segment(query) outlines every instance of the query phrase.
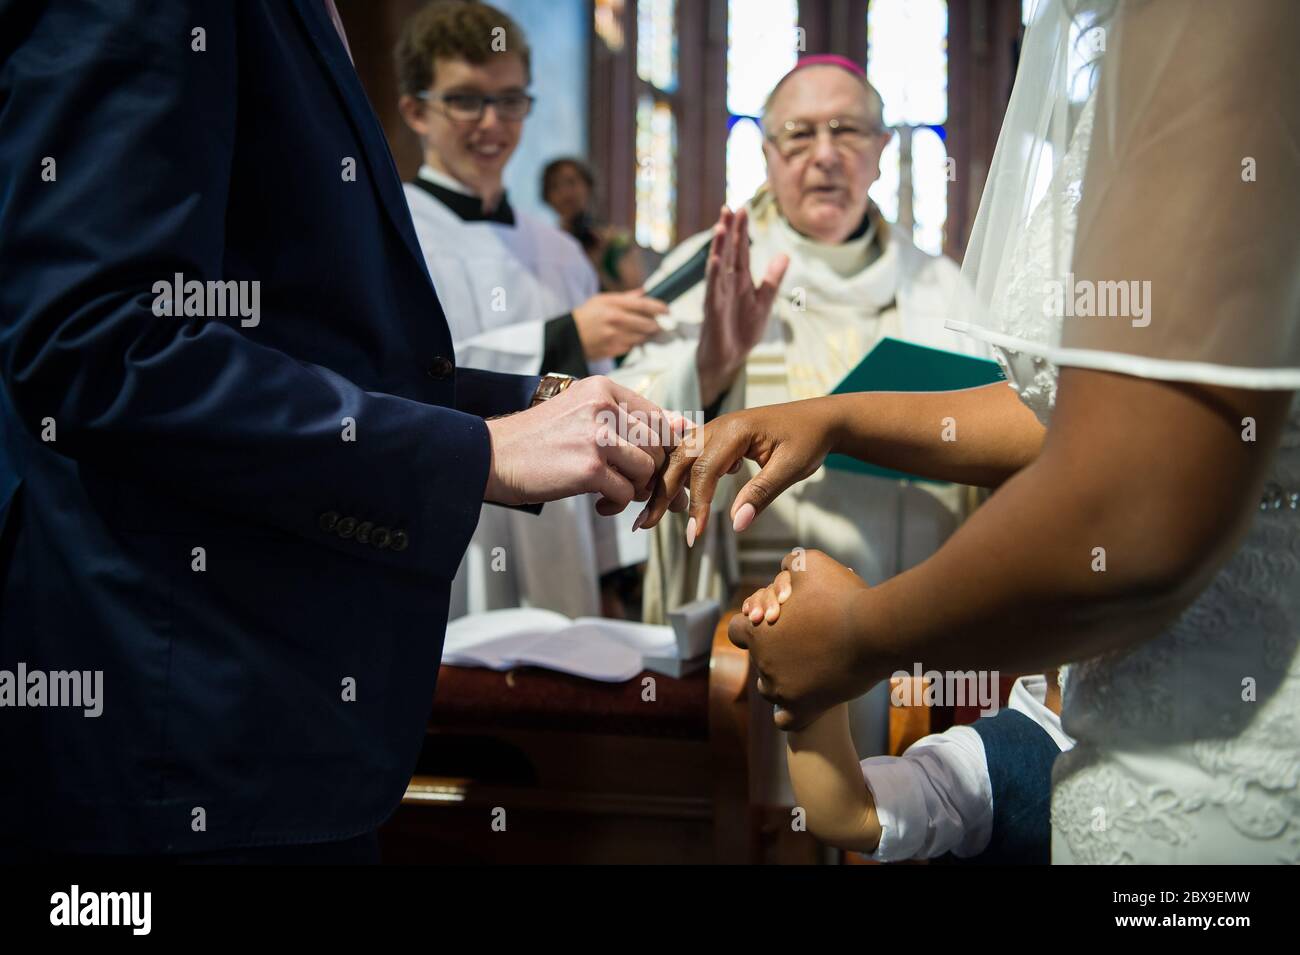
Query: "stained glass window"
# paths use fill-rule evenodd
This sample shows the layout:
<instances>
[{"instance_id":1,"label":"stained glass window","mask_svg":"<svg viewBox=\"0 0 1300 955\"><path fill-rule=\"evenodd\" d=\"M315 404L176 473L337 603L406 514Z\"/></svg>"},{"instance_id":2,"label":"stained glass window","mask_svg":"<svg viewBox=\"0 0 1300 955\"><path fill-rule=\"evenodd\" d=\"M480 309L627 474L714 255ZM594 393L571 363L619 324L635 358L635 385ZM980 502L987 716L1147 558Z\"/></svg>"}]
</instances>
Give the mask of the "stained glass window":
<instances>
[{"instance_id":1,"label":"stained glass window","mask_svg":"<svg viewBox=\"0 0 1300 955\"><path fill-rule=\"evenodd\" d=\"M727 139L726 156L726 178L727 182L726 201L729 207L736 208L748 201L767 178L763 150L764 135L758 120L750 117L737 117L733 123Z\"/></svg>"},{"instance_id":2,"label":"stained glass window","mask_svg":"<svg viewBox=\"0 0 1300 955\"><path fill-rule=\"evenodd\" d=\"M798 30L798 0L728 0L727 108L730 115L726 159L726 201L732 209L748 201L767 177L762 151L763 134L760 121L764 100L778 81L794 66L800 51L801 36Z\"/></svg>"},{"instance_id":3,"label":"stained glass window","mask_svg":"<svg viewBox=\"0 0 1300 955\"><path fill-rule=\"evenodd\" d=\"M672 106L672 95L677 86L677 59L676 0L639 0L637 7L636 67L642 86L637 102L636 123L636 240L640 245L665 253L676 241L676 119Z\"/></svg>"},{"instance_id":4,"label":"stained glass window","mask_svg":"<svg viewBox=\"0 0 1300 955\"><path fill-rule=\"evenodd\" d=\"M884 99L884 122L895 130L895 136L881 157L881 176L869 193L884 213L923 250L935 254L942 252L947 215L948 184L952 176L945 143L948 114L948 12L946 0L869 0L867 21L868 77Z\"/></svg>"},{"instance_id":5,"label":"stained glass window","mask_svg":"<svg viewBox=\"0 0 1300 955\"><path fill-rule=\"evenodd\" d=\"M668 103L656 101L651 95L644 95L638 100L636 132L638 166L636 180L636 240L641 245L663 253L675 242L675 227L676 179L675 174L676 140L675 118Z\"/></svg>"},{"instance_id":6,"label":"stained glass window","mask_svg":"<svg viewBox=\"0 0 1300 955\"><path fill-rule=\"evenodd\" d=\"M937 255L942 251L947 210L948 157L944 142L940 135L931 126L919 126L912 133L912 188L913 240L917 247Z\"/></svg>"},{"instance_id":7,"label":"stained glass window","mask_svg":"<svg viewBox=\"0 0 1300 955\"><path fill-rule=\"evenodd\" d=\"M642 80L664 91L671 91L676 87L677 55L677 40L675 26L676 0L639 0L637 7L637 71Z\"/></svg>"},{"instance_id":8,"label":"stained glass window","mask_svg":"<svg viewBox=\"0 0 1300 955\"><path fill-rule=\"evenodd\" d=\"M868 77L884 99L886 125L942 125L947 119L947 5L945 0L871 0L868 9Z\"/></svg>"}]
</instances>

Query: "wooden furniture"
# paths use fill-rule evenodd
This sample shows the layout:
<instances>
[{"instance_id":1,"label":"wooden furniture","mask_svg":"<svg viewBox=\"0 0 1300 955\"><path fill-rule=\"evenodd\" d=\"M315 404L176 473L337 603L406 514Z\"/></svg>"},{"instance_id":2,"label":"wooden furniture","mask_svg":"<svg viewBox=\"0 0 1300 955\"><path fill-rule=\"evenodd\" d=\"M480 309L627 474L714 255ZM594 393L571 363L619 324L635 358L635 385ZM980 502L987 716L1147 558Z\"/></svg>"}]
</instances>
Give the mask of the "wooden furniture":
<instances>
[{"instance_id":1,"label":"wooden furniture","mask_svg":"<svg viewBox=\"0 0 1300 955\"><path fill-rule=\"evenodd\" d=\"M385 862L709 862L816 861L823 852L807 833L789 833L789 822L754 804L755 770L768 766L767 745L775 731L755 692L748 654L732 646L726 636L726 616L718 628L708 669L678 680L647 672L624 684L604 684L528 667L508 672L442 667L424 752L399 811L381 831Z\"/></svg>"},{"instance_id":2,"label":"wooden furniture","mask_svg":"<svg viewBox=\"0 0 1300 955\"><path fill-rule=\"evenodd\" d=\"M603 684L530 667L507 672L444 666L422 756L399 811L381 831L386 863L528 862L801 863L862 860L821 847L809 834L791 829L791 806L768 805L763 798L783 753L769 705L757 694L748 653L732 646L726 634L733 607L724 613L715 633L709 669L678 680L647 672L625 684ZM897 755L922 736L974 716L936 708L890 706L889 753Z\"/></svg>"}]
</instances>

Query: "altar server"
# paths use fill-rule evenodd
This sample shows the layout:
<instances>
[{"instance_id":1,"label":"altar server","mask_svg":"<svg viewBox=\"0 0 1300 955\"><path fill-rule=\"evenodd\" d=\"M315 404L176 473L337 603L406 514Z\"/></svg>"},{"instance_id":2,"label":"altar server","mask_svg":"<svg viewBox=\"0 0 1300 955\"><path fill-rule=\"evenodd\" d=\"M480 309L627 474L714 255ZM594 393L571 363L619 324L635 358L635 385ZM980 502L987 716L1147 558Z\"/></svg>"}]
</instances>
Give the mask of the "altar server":
<instances>
[{"instance_id":1,"label":"altar server","mask_svg":"<svg viewBox=\"0 0 1300 955\"><path fill-rule=\"evenodd\" d=\"M402 115L421 141L424 163L404 190L429 271L448 316L458 363L505 372L582 376L610 371L614 358L659 330L654 317L666 308L638 292L599 295L597 276L579 244L564 231L512 207L503 187L504 170L518 144L531 107L529 46L520 28L506 14L486 4L443 0L423 8L406 24L396 52ZM599 518L589 497L549 505L538 515L495 508L485 509L453 588L451 616L521 605L539 606L576 617L601 613L599 575L645 560L646 544L631 535L631 517Z\"/></svg>"}]
</instances>

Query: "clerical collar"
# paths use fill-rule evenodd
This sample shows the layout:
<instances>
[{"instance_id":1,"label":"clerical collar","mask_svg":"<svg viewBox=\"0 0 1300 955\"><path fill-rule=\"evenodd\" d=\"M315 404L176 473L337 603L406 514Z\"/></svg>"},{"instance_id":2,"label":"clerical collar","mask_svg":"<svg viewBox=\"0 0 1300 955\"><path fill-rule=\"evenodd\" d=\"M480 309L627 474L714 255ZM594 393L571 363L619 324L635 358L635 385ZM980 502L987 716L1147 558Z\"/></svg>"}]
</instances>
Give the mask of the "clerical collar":
<instances>
[{"instance_id":1,"label":"clerical collar","mask_svg":"<svg viewBox=\"0 0 1300 955\"><path fill-rule=\"evenodd\" d=\"M824 243L808 237L797 231L779 211L776 216L779 230L784 233L790 246L800 254L821 260L842 277L850 277L871 266L880 258L884 250L884 240L875 218L869 209L862 222L855 232L843 241L835 244Z\"/></svg>"},{"instance_id":2,"label":"clerical collar","mask_svg":"<svg viewBox=\"0 0 1300 955\"><path fill-rule=\"evenodd\" d=\"M450 176L427 165L422 165L413 184L442 203L464 222L493 222L511 226L515 225L515 216L504 192L494 211L484 212L481 198L471 192L462 184Z\"/></svg>"},{"instance_id":3,"label":"clerical collar","mask_svg":"<svg viewBox=\"0 0 1300 955\"><path fill-rule=\"evenodd\" d=\"M864 215L860 224L851 235L850 235L843 241L847 242L851 242L868 236L868 232L874 232L874 224L869 210Z\"/></svg>"}]
</instances>

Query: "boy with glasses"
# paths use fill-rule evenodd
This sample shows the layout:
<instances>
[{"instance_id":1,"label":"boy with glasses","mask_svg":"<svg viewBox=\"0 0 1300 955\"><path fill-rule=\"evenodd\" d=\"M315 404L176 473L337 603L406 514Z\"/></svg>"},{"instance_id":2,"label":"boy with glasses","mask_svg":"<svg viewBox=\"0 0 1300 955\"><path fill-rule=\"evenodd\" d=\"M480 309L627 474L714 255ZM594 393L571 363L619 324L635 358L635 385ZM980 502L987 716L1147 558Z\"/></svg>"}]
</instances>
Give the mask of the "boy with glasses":
<instances>
[{"instance_id":1,"label":"boy with glasses","mask_svg":"<svg viewBox=\"0 0 1300 955\"><path fill-rule=\"evenodd\" d=\"M579 244L565 231L511 207L503 183L505 168L518 145L532 105L529 43L510 16L486 4L441 0L422 9L405 26L396 50L401 115L420 139L424 161L415 179L404 189L428 268L451 325L458 363L504 372L582 377L611 370L614 359L659 331L656 319L667 308L639 291L600 294L596 274ZM599 577L645 560L645 542L631 536L631 518L608 519L595 516L591 501L581 498L548 507L539 516L487 508L453 587L451 616L529 604L577 617L602 613Z\"/></svg>"}]
</instances>

